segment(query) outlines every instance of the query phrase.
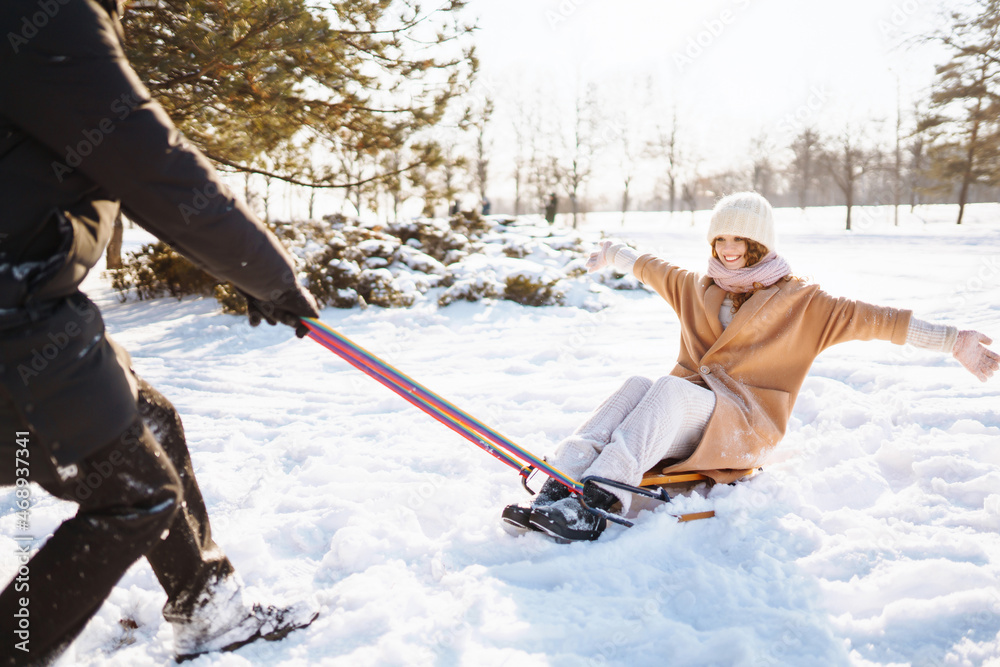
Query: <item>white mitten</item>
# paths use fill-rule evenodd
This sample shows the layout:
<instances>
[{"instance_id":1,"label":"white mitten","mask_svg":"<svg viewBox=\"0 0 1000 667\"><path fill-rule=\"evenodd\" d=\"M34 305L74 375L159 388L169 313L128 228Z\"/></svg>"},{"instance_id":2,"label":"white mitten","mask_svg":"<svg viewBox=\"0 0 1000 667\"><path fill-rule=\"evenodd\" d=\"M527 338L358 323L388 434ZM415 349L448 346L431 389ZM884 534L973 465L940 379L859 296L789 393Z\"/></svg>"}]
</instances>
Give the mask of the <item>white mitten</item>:
<instances>
[{"instance_id":1,"label":"white mitten","mask_svg":"<svg viewBox=\"0 0 1000 667\"><path fill-rule=\"evenodd\" d=\"M601 244L600 248L591 254L586 263L587 272L595 272L607 266L611 261L608 251L614 243L609 240L603 240Z\"/></svg>"},{"instance_id":2,"label":"white mitten","mask_svg":"<svg viewBox=\"0 0 1000 667\"><path fill-rule=\"evenodd\" d=\"M597 271L609 265L621 274L631 275L635 262L640 257L636 251L623 243L609 240L603 240L600 249L591 254L586 265L589 272Z\"/></svg>"},{"instance_id":3,"label":"white mitten","mask_svg":"<svg viewBox=\"0 0 1000 667\"><path fill-rule=\"evenodd\" d=\"M958 333L952 354L963 366L984 383L1000 368L1000 355L985 346L993 342L988 336L976 331L964 330Z\"/></svg>"}]
</instances>

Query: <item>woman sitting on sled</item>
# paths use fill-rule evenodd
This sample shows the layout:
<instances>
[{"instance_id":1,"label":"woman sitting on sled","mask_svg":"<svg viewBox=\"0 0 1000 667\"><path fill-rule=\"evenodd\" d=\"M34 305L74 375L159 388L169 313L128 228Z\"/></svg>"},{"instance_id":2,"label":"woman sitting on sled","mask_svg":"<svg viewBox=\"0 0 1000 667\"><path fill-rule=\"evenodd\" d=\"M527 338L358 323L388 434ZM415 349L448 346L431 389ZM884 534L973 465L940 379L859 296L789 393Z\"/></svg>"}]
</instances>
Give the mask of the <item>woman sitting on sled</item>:
<instances>
[{"instance_id":1,"label":"woman sitting on sled","mask_svg":"<svg viewBox=\"0 0 1000 667\"><path fill-rule=\"evenodd\" d=\"M676 460L663 473L699 472L720 483L732 482L761 465L783 436L797 395L816 355L832 345L848 341L879 339L952 354L984 383L1000 367L1000 355L983 346L993 342L983 334L915 320L911 312L830 296L815 285L793 277L788 263L776 253L772 207L761 195L747 192L726 196L714 207L708 232L711 254L706 277L687 271L651 255L640 255L627 246L606 241L587 261L590 272L610 265L650 286L676 311L682 328L678 363L668 376L653 380L632 376L562 443L548 462L574 479L597 476L637 486L645 472L662 460ZM520 528L538 530L563 541L598 539L607 519L585 510L578 495L549 478L530 506L510 505L503 512L504 521ZM630 493L588 484L583 495L587 505L607 511L620 501L622 514L628 510Z\"/></svg>"}]
</instances>

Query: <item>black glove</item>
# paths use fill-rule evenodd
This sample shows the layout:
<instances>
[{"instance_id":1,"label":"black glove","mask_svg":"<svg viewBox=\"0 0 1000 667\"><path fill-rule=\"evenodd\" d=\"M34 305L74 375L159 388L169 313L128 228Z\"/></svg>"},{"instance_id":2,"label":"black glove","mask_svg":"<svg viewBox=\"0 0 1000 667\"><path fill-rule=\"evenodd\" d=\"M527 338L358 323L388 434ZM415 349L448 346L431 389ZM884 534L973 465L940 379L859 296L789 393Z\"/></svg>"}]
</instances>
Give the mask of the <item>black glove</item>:
<instances>
[{"instance_id":1,"label":"black glove","mask_svg":"<svg viewBox=\"0 0 1000 667\"><path fill-rule=\"evenodd\" d=\"M301 338L306 336L309 332L308 328L301 322L301 318L307 317L314 318L319 318L318 306L312 295L303 287L297 286L279 294L270 300L262 300L241 291L247 302L247 312L249 323L254 328L264 321L271 325L282 323L294 328L297 337Z\"/></svg>"}]
</instances>

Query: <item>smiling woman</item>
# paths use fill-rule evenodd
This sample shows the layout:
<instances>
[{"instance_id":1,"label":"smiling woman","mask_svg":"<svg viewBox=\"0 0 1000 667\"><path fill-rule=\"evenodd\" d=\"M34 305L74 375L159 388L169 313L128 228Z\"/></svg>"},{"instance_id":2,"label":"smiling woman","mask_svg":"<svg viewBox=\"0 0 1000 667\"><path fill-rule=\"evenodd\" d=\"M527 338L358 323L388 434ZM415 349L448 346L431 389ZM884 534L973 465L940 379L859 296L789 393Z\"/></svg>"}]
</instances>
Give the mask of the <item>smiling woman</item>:
<instances>
[{"instance_id":1,"label":"smiling woman","mask_svg":"<svg viewBox=\"0 0 1000 667\"><path fill-rule=\"evenodd\" d=\"M713 242L713 257L721 260L726 268L736 269L745 267L748 263L752 264L759 260L762 254L757 257L754 261L750 261L748 254L749 242L745 238L729 235L720 235ZM752 249L759 253L762 246L756 243L756 247Z\"/></svg>"},{"instance_id":2,"label":"smiling woman","mask_svg":"<svg viewBox=\"0 0 1000 667\"><path fill-rule=\"evenodd\" d=\"M721 199L714 209L708 235L709 242L712 246L712 258L709 263L708 276L727 293L720 316L726 325L738 310L757 290L774 283L779 279L791 280L789 265L772 250L776 246L772 208L765 198L754 193L738 193Z\"/></svg>"},{"instance_id":3,"label":"smiling woman","mask_svg":"<svg viewBox=\"0 0 1000 667\"><path fill-rule=\"evenodd\" d=\"M816 356L830 346L847 341L879 339L952 354L971 372L984 382L1000 367L1000 356L983 345L993 342L981 333L918 321L910 311L832 297L813 284L792 277L788 263L777 252L772 208L758 193L746 192L725 196L714 207L706 239L713 248L706 276L685 270L661 259L606 240L586 263L591 272L610 264L621 273L630 273L657 292L676 312L682 329L678 362L670 374L654 381L640 377L629 378L574 434L562 441L548 463L576 480L595 476L635 486L651 468L668 474L696 472L723 483L738 480L763 464L784 435L797 396ZM588 512L578 497L550 478L529 508L510 506L503 513L506 523L543 532L561 541L597 539L607 525L604 517ZM622 512L628 509L630 496L618 490L589 486L583 492L587 506L609 511L620 501Z\"/></svg>"},{"instance_id":4,"label":"smiling woman","mask_svg":"<svg viewBox=\"0 0 1000 667\"><path fill-rule=\"evenodd\" d=\"M728 235L720 235L712 243L712 258L720 260L724 268L733 271L758 264L768 253L767 248L754 240ZM747 292L727 294L724 306L728 305L731 309L731 313L735 314L739 308L754 292Z\"/></svg>"}]
</instances>

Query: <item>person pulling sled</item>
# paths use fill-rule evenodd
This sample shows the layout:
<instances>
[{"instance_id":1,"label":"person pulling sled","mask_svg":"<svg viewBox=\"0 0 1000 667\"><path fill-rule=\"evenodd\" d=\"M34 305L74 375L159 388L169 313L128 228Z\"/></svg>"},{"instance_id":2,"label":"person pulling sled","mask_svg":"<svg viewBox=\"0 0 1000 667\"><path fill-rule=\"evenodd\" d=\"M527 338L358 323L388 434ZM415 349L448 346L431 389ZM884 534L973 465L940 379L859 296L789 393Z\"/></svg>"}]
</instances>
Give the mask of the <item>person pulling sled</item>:
<instances>
[{"instance_id":1,"label":"person pulling sled","mask_svg":"<svg viewBox=\"0 0 1000 667\"><path fill-rule=\"evenodd\" d=\"M5 0L0 6L0 32L9 37L0 53L0 240L0 486L38 482L49 494L78 504L77 513L62 524L20 571L0 594L5 643L0 652L0 665L49 664L65 651L132 564L145 556L168 597L162 614L173 626L175 657L183 660L209 651L230 650L258 639L278 639L316 618L312 605L268 606L245 600L242 580L213 538L178 414L169 401L132 371L129 355L106 334L99 309L78 288L100 257L121 205L130 218L216 276L232 282L247 294L251 322L287 323L306 334L299 318L318 316L315 300L297 283L290 255L246 206L230 195L207 160L185 141L139 81L122 51L118 4L110 0L59 0L48 13L37 0ZM17 643L8 629L24 612L30 615L30 628Z\"/></svg>"}]
</instances>

